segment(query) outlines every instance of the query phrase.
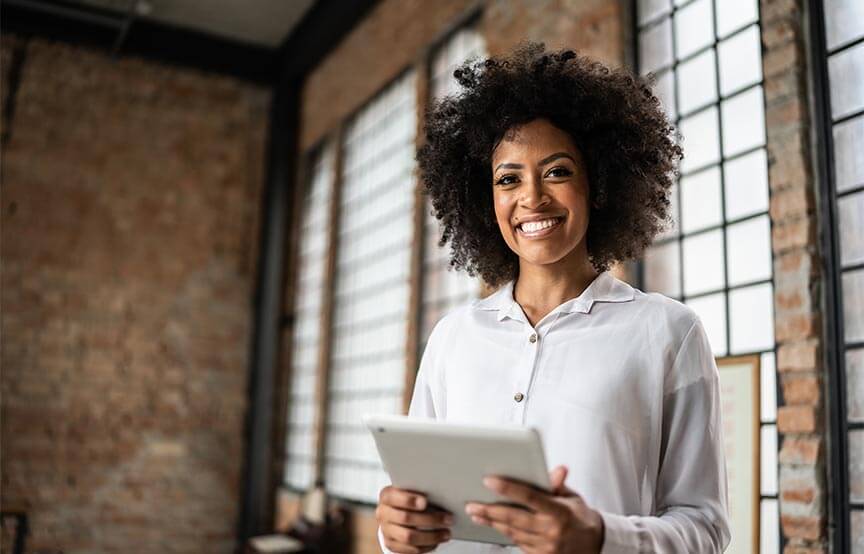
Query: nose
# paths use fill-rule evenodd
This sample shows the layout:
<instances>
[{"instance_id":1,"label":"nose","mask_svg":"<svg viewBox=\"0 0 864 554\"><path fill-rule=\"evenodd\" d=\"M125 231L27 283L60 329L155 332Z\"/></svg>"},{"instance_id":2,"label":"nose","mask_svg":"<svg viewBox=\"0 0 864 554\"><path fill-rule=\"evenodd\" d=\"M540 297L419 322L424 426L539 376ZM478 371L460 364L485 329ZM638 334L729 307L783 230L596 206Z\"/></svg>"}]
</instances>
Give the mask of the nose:
<instances>
[{"instance_id":1,"label":"nose","mask_svg":"<svg viewBox=\"0 0 864 554\"><path fill-rule=\"evenodd\" d=\"M521 205L527 209L533 210L540 206L547 204L550 200L544 186L543 179L537 173L532 173L531 177L526 177L525 186L521 187L521 192L520 201Z\"/></svg>"}]
</instances>

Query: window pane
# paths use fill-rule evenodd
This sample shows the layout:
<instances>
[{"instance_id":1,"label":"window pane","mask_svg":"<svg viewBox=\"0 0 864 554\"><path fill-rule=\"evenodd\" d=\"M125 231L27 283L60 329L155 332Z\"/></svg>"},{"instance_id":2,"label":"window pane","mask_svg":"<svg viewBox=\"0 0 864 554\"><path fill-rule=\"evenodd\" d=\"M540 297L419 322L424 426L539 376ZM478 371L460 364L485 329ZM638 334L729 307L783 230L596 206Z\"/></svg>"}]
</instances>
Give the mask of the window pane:
<instances>
[{"instance_id":1,"label":"window pane","mask_svg":"<svg viewBox=\"0 0 864 554\"><path fill-rule=\"evenodd\" d=\"M726 203L726 220L731 220L768 210L769 204L769 198L767 178L767 159L765 150L761 149L725 163L724 168Z\"/></svg>"},{"instance_id":2,"label":"window pane","mask_svg":"<svg viewBox=\"0 0 864 554\"><path fill-rule=\"evenodd\" d=\"M864 262L864 192L860 192L842 197L837 200L838 210L838 223L840 238L841 264L845 266Z\"/></svg>"},{"instance_id":3,"label":"window pane","mask_svg":"<svg viewBox=\"0 0 864 554\"><path fill-rule=\"evenodd\" d=\"M854 509L850 513L851 527L852 553L855 554L859 554L864 553L864 510Z\"/></svg>"},{"instance_id":4,"label":"window pane","mask_svg":"<svg viewBox=\"0 0 864 554\"><path fill-rule=\"evenodd\" d=\"M320 311L325 276L323 262L326 256L335 149L332 144L327 143L311 158L308 197L308 210L304 210L299 236L300 240L296 300L296 317L293 330L290 376L290 395L287 402L285 481L287 485L299 489L306 489L311 485L312 471L315 460L313 454L314 401L319 343Z\"/></svg>"},{"instance_id":5,"label":"window pane","mask_svg":"<svg viewBox=\"0 0 864 554\"><path fill-rule=\"evenodd\" d=\"M677 69L678 77L677 87L680 113L685 114L717 100L716 89L715 57L713 48L679 65Z\"/></svg>"},{"instance_id":6,"label":"window pane","mask_svg":"<svg viewBox=\"0 0 864 554\"><path fill-rule=\"evenodd\" d=\"M680 297L680 270L679 247L677 240L663 244L652 246L646 251L645 260L645 285L647 290L659 292L672 297Z\"/></svg>"},{"instance_id":7,"label":"window pane","mask_svg":"<svg viewBox=\"0 0 864 554\"><path fill-rule=\"evenodd\" d=\"M723 37L740 28L748 24L758 20L758 13L757 0L715 0L717 20L718 36Z\"/></svg>"},{"instance_id":8,"label":"window pane","mask_svg":"<svg viewBox=\"0 0 864 554\"><path fill-rule=\"evenodd\" d=\"M718 167L714 166L706 170L685 176L681 178L681 196L682 204L681 223L683 232L688 233L722 223L720 172Z\"/></svg>"},{"instance_id":9,"label":"window pane","mask_svg":"<svg viewBox=\"0 0 864 554\"><path fill-rule=\"evenodd\" d=\"M761 421L776 421L776 371L775 356L773 352L766 352L761 355L760 368L760 372L761 380L760 384L761 404Z\"/></svg>"},{"instance_id":10,"label":"window pane","mask_svg":"<svg viewBox=\"0 0 864 554\"><path fill-rule=\"evenodd\" d=\"M671 8L669 0L638 0L638 20L640 25L652 20L659 16L660 14L669 12Z\"/></svg>"},{"instance_id":11,"label":"window pane","mask_svg":"<svg viewBox=\"0 0 864 554\"><path fill-rule=\"evenodd\" d=\"M864 150L864 115L835 126L833 130L835 157L835 167L836 175L835 186L839 193L860 185L864 185L864 158L861 154Z\"/></svg>"},{"instance_id":12,"label":"window pane","mask_svg":"<svg viewBox=\"0 0 864 554\"><path fill-rule=\"evenodd\" d=\"M457 93L459 89L458 83L452 74L456 67L470 57L486 55L482 35L475 29L470 27L461 29L452 35L436 52L432 60L431 91L434 98L439 98L445 95Z\"/></svg>"},{"instance_id":13,"label":"window pane","mask_svg":"<svg viewBox=\"0 0 864 554\"><path fill-rule=\"evenodd\" d=\"M669 18L664 18L660 23L652 26L640 32L639 41L639 56L640 74L644 75L663 67L672 65L672 46L671 23Z\"/></svg>"},{"instance_id":14,"label":"window pane","mask_svg":"<svg viewBox=\"0 0 864 554\"><path fill-rule=\"evenodd\" d=\"M848 342L855 342L864 341L864 309L861 308L864 306L864 269L860 270L844 272L842 276L843 298L843 306L845 334L845 340Z\"/></svg>"},{"instance_id":15,"label":"window pane","mask_svg":"<svg viewBox=\"0 0 864 554\"><path fill-rule=\"evenodd\" d=\"M677 117L674 81L674 71L668 70L657 76L654 88L654 92L661 102L662 106L670 120L674 121Z\"/></svg>"},{"instance_id":16,"label":"window pane","mask_svg":"<svg viewBox=\"0 0 864 554\"><path fill-rule=\"evenodd\" d=\"M759 27L755 25L718 44L720 84L721 95L726 96L735 91L749 85L757 83L762 78L761 67L762 61L760 45Z\"/></svg>"},{"instance_id":17,"label":"window pane","mask_svg":"<svg viewBox=\"0 0 864 554\"><path fill-rule=\"evenodd\" d=\"M684 278L685 295L690 296L722 288L724 283L723 238L721 229L683 238Z\"/></svg>"},{"instance_id":18,"label":"window pane","mask_svg":"<svg viewBox=\"0 0 864 554\"><path fill-rule=\"evenodd\" d=\"M723 126L723 154L728 157L756 146L765 144L765 126L762 88L759 86L742 93L722 102L721 106Z\"/></svg>"},{"instance_id":19,"label":"window pane","mask_svg":"<svg viewBox=\"0 0 864 554\"><path fill-rule=\"evenodd\" d=\"M779 535L780 531L779 514L779 502L775 499L765 499L761 501L760 510L760 554L780 554Z\"/></svg>"},{"instance_id":20,"label":"window pane","mask_svg":"<svg viewBox=\"0 0 864 554\"><path fill-rule=\"evenodd\" d=\"M864 3L859 0L833 0L826 2L825 19L826 44L829 50L850 42L864 35Z\"/></svg>"},{"instance_id":21,"label":"window pane","mask_svg":"<svg viewBox=\"0 0 864 554\"><path fill-rule=\"evenodd\" d=\"M864 108L864 43L863 43L830 57L828 61L832 117L836 119L855 112Z\"/></svg>"},{"instance_id":22,"label":"window pane","mask_svg":"<svg viewBox=\"0 0 864 554\"><path fill-rule=\"evenodd\" d=\"M720 157L719 146L719 132L716 107L711 107L694 115L681 120L679 127L683 140L684 157L681 163L681 171L686 172L718 162Z\"/></svg>"},{"instance_id":23,"label":"window pane","mask_svg":"<svg viewBox=\"0 0 864 554\"><path fill-rule=\"evenodd\" d=\"M764 279L770 278L772 271L772 258L770 242L770 224L769 219L767 215L731 225L727 229L727 253L729 266L728 271L729 285L733 286Z\"/></svg>"},{"instance_id":24,"label":"window pane","mask_svg":"<svg viewBox=\"0 0 864 554\"><path fill-rule=\"evenodd\" d=\"M720 293L689 300L685 303L694 310L701 320L706 331L710 345L715 356L721 356L726 354L726 325L725 296L723 293Z\"/></svg>"},{"instance_id":25,"label":"window pane","mask_svg":"<svg viewBox=\"0 0 864 554\"><path fill-rule=\"evenodd\" d=\"M864 421L864 348L847 350L845 358L846 364L847 412L847 417L850 422L860 422Z\"/></svg>"},{"instance_id":26,"label":"window pane","mask_svg":"<svg viewBox=\"0 0 864 554\"><path fill-rule=\"evenodd\" d=\"M732 290L730 294L730 349L733 354L752 352L772 348L774 344L773 291L773 284L765 284Z\"/></svg>"},{"instance_id":27,"label":"window pane","mask_svg":"<svg viewBox=\"0 0 864 554\"><path fill-rule=\"evenodd\" d=\"M378 492L375 488L383 473L370 435L358 423L364 413L398 413L402 411L405 363L406 318L409 295L409 275L413 226L414 184L412 177L416 122L416 75L410 71L372 100L346 128L344 150L348 163L343 169L341 218L338 251L328 408L324 465L328 492L334 495L361 501L375 502Z\"/></svg>"},{"instance_id":28,"label":"window pane","mask_svg":"<svg viewBox=\"0 0 864 554\"><path fill-rule=\"evenodd\" d=\"M775 425L762 425L760 434L761 442L760 448L761 466L761 494L766 495L776 495L778 491L777 482L778 475L777 450L777 429Z\"/></svg>"},{"instance_id":29,"label":"window pane","mask_svg":"<svg viewBox=\"0 0 864 554\"><path fill-rule=\"evenodd\" d=\"M712 43L714 39L713 20L710 0L696 0L674 14L675 23L676 53L676 58L681 59Z\"/></svg>"},{"instance_id":30,"label":"window pane","mask_svg":"<svg viewBox=\"0 0 864 554\"><path fill-rule=\"evenodd\" d=\"M850 502L864 502L864 429L849 430L848 437L849 467L850 497Z\"/></svg>"}]
</instances>

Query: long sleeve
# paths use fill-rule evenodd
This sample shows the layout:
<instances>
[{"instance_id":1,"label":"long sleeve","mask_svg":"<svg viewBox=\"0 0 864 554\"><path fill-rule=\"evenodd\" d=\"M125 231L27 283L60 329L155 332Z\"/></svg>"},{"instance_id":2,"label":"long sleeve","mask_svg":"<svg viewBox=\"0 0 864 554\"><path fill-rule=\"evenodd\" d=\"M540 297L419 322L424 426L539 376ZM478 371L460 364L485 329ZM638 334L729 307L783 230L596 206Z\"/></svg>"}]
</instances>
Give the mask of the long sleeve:
<instances>
[{"instance_id":1,"label":"long sleeve","mask_svg":"<svg viewBox=\"0 0 864 554\"><path fill-rule=\"evenodd\" d=\"M627 554L641 552L668 553L692 552L707 553L722 552L731 540L728 517L727 478L722 432L719 375L702 323L696 319L684 339L664 388L660 465L655 496L655 516L620 515L600 511L605 527L605 538L601 554Z\"/></svg>"}]
</instances>

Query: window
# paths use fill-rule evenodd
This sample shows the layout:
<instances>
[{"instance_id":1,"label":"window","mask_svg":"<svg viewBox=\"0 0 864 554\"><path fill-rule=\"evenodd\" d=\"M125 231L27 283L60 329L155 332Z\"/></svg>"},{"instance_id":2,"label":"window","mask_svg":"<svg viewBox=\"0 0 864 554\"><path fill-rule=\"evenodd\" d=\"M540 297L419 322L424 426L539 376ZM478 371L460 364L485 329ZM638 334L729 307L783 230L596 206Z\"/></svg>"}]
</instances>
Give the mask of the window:
<instances>
[{"instance_id":1,"label":"window","mask_svg":"<svg viewBox=\"0 0 864 554\"><path fill-rule=\"evenodd\" d=\"M760 551L767 554L781 551L777 489L776 389L771 228L768 212L769 198L758 0L638 0L638 60L640 73L656 75L655 91L683 137L681 175L672 192L673 225L647 251L643 261L642 285L646 290L657 291L686 303L701 317L716 356L755 354L761 355L761 462Z\"/></svg>"},{"instance_id":2,"label":"window","mask_svg":"<svg viewBox=\"0 0 864 554\"><path fill-rule=\"evenodd\" d=\"M341 196L331 357L325 438L324 474L328 493L347 499L366 502L377 502L378 492L388 481L379 461L372 437L361 422L364 413L401 413L405 381L410 259L412 245L415 181L413 176L416 127L416 86L414 72L410 70L381 92L348 123L344 136L341 181Z\"/></svg>"},{"instance_id":3,"label":"window","mask_svg":"<svg viewBox=\"0 0 864 554\"><path fill-rule=\"evenodd\" d=\"M333 183L334 150L331 144L327 143L311 156L308 197L302 215L299 240L297 289L291 358L292 362L288 403L287 423L286 462L284 479L287 486L303 491L313 484L315 465L315 438L314 434L315 396L318 356L320 345L321 310L324 296L325 268L328 247L327 243Z\"/></svg>"},{"instance_id":4,"label":"window","mask_svg":"<svg viewBox=\"0 0 864 554\"><path fill-rule=\"evenodd\" d=\"M477 297L480 292L480 284L478 278L472 278L462 271L453 271L449 266L449 247L443 248L438 246L441 232L438 220L431 213L431 203L424 195L424 208L425 214L424 235L425 239L423 259L422 282L422 312L420 334L421 339L420 352L425 346L425 342L435 324L446 312L465 302ZM455 68L465 60L474 56L485 57L485 50L482 37L474 28L461 28L441 45L434 55L431 64L430 87L431 99L436 100L446 95L458 93L459 86L452 74Z\"/></svg>"},{"instance_id":5,"label":"window","mask_svg":"<svg viewBox=\"0 0 864 554\"><path fill-rule=\"evenodd\" d=\"M861 153L864 149L864 5L858 0L834 0L825 2L811 2L817 83L822 102L819 126L823 143L822 160L825 171L822 176L823 212L823 227L829 240L826 245L828 308L832 331L827 348L830 359L832 397L829 401L832 412L833 427L830 439L832 451L833 517L835 522L834 551L864 552L864 409L864 275L864 158Z\"/></svg>"}]
</instances>

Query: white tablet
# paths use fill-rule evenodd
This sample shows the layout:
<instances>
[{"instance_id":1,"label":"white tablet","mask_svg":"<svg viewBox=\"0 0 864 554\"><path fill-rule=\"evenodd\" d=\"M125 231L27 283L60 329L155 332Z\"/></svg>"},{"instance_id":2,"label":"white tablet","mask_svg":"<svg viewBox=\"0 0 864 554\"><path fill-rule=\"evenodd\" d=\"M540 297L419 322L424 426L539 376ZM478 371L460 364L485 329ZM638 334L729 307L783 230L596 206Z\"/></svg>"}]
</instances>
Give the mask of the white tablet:
<instances>
[{"instance_id":1,"label":"white tablet","mask_svg":"<svg viewBox=\"0 0 864 554\"><path fill-rule=\"evenodd\" d=\"M385 470L389 474L393 486L425 493L430 505L442 508L453 514L452 539L511 545L511 540L491 527L475 524L465 512L465 504L471 501L512 503L509 499L498 495L484 486L482 480L486 475L500 475L526 482L549 492L551 486L540 436L535 428L513 425L461 424L393 415L367 415L362 419L372 433Z\"/></svg>"}]
</instances>

